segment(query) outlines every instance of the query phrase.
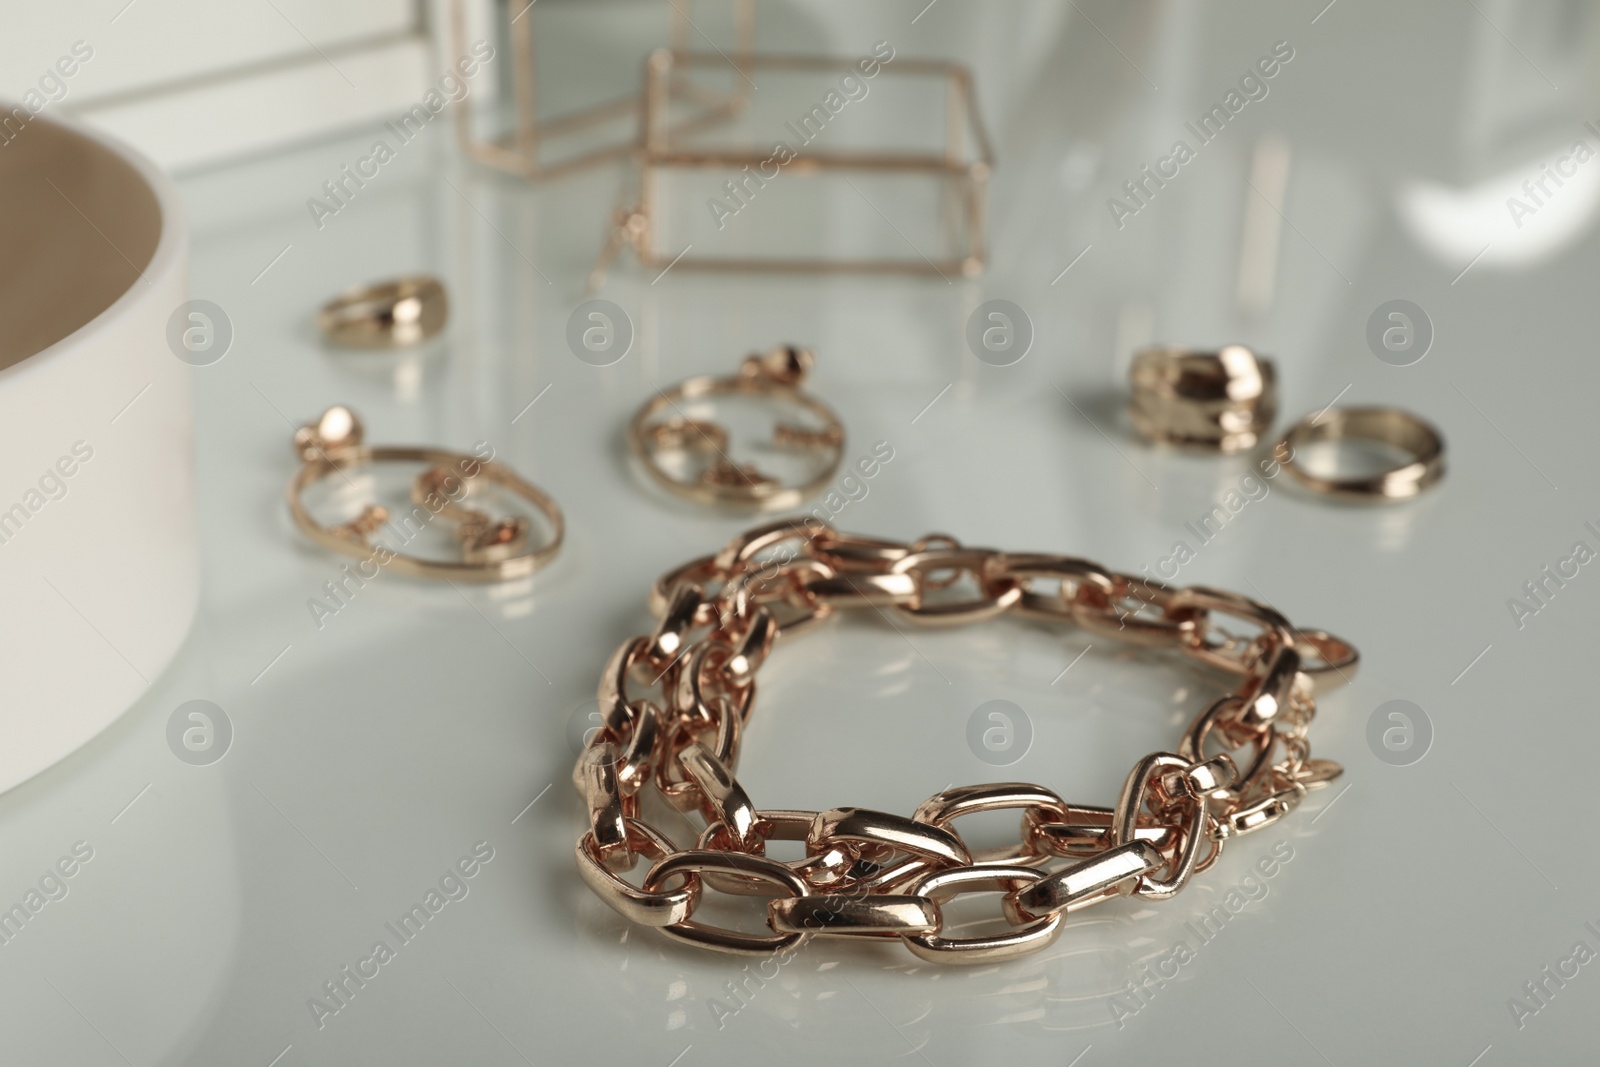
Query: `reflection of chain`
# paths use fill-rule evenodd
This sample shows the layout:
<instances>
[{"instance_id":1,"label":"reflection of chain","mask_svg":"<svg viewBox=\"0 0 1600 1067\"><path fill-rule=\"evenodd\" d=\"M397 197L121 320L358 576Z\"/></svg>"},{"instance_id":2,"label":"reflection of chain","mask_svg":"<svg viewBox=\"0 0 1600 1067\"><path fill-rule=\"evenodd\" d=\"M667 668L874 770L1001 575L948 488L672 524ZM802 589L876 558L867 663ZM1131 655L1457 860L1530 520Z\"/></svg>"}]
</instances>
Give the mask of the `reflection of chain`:
<instances>
[{"instance_id":1,"label":"reflection of chain","mask_svg":"<svg viewBox=\"0 0 1600 1067\"><path fill-rule=\"evenodd\" d=\"M764 954L793 948L814 934L901 939L914 954L938 962L985 962L1035 951L1056 939L1066 913L1115 896L1171 897L1217 859L1226 840L1271 824L1342 771L1333 761L1311 758L1306 733L1314 713L1313 684L1347 680L1358 658L1354 647L1322 631L1296 630L1273 608L1236 594L1199 586L1175 589L1069 557L968 548L940 535L909 544L851 536L809 518L784 520L744 532L715 555L691 561L659 578L651 592L656 631L625 642L608 664L598 689L602 720L573 771L591 823L576 847L580 873L601 898L626 917L686 941L724 951ZM1114 809L1070 805L1050 789L1018 782L947 788L907 817L857 808L818 812L756 809L734 775L741 735L753 706L756 674L780 633L797 632L849 606L891 607L915 623L950 624L992 618L1010 610L1146 646L1173 647L1241 681L1191 722L1175 752L1154 752L1135 763ZM944 937L941 903L961 893L1002 891L1006 928L986 936ZM706 889L766 898L767 930L755 935L708 924L693 917ZM706 819L696 847L683 850L640 817L641 790L651 783L671 805ZM1011 847L971 850L951 824L964 814L1005 809L1021 812L1020 842ZM782 863L765 855L767 840L804 841L803 858ZM642 857L652 864L639 887L621 879ZM1255 631L1242 637L1217 625L1220 617L1239 621ZM963 579L977 590L971 597L952 591ZM1073 861L1057 870L1044 869L1056 858ZM1227 751L1206 755L1213 738Z\"/></svg>"}]
</instances>

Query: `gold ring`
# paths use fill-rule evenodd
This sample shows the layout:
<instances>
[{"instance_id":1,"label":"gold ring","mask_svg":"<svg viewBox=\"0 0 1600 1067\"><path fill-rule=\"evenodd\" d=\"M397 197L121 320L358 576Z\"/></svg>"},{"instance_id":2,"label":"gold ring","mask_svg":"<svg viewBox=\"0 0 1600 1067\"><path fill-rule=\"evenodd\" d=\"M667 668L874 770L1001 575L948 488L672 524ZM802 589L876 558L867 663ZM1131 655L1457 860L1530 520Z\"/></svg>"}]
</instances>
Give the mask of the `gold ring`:
<instances>
[{"instance_id":1,"label":"gold ring","mask_svg":"<svg viewBox=\"0 0 1600 1067\"><path fill-rule=\"evenodd\" d=\"M1301 420L1275 445L1274 456L1297 482L1316 492L1346 500L1365 502L1392 502L1411 499L1437 482L1444 474L1444 441L1437 429L1420 417L1398 409L1379 407L1332 408ZM1346 477L1324 477L1307 470L1299 460L1298 451L1309 445L1349 440L1368 441L1388 445L1410 454L1412 458L1375 474Z\"/></svg>"},{"instance_id":2,"label":"gold ring","mask_svg":"<svg viewBox=\"0 0 1600 1067\"><path fill-rule=\"evenodd\" d=\"M317 314L318 327L330 341L341 346L364 348L388 348L415 345L438 334L448 319L448 301L443 284L434 277L419 274L350 289L326 304Z\"/></svg>"},{"instance_id":3,"label":"gold ring","mask_svg":"<svg viewBox=\"0 0 1600 1067\"><path fill-rule=\"evenodd\" d=\"M810 349L782 346L746 357L735 376L700 376L683 381L647 401L637 410L628 427L629 448L657 484L676 495L702 505L765 511L791 509L824 488L836 473L844 454L844 426L830 407L799 389L815 359ZM685 414L684 406L704 399L729 396L760 397L795 406L810 414L813 426L778 421L769 442L774 449L822 455L821 471L800 485L789 485L748 463L737 462L729 455L730 433L719 423ZM660 463L665 452L699 459L699 473L691 480L674 475Z\"/></svg>"},{"instance_id":4,"label":"gold ring","mask_svg":"<svg viewBox=\"0 0 1600 1067\"><path fill-rule=\"evenodd\" d=\"M382 567L415 577L482 582L505 581L525 577L549 563L558 554L564 537L564 516L556 503L539 489L493 459L428 447L373 447L362 444L364 430L358 417L348 408L336 406L296 432L293 444L303 463L288 485L287 500L294 523L306 536L323 548L373 564L376 569L361 577L371 579ZM327 477L383 462L421 462L429 465L411 484L412 511L391 525L388 508L368 503L354 520L329 527L315 520L303 503L304 490ZM452 525L462 558L458 561L435 560L398 552L373 536L386 525L407 542L438 518ZM531 548L531 523L521 516L494 518L465 501L485 483L493 483L525 500L545 518L550 537L538 548Z\"/></svg>"},{"instance_id":5,"label":"gold ring","mask_svg":"<svg viewBox=\"0 0 1600 1067\"><path fill-rule=\"evenodd\" d=\"M1232 453L1252 449L1270 427L1277 412L1276 372L1273 361L1242 345L1230 345L1211 353L1177 346L1153 346L1137 352L1130 369L1130 418L1140 433L1155 442Z\"/></svg>"}]
</instances>

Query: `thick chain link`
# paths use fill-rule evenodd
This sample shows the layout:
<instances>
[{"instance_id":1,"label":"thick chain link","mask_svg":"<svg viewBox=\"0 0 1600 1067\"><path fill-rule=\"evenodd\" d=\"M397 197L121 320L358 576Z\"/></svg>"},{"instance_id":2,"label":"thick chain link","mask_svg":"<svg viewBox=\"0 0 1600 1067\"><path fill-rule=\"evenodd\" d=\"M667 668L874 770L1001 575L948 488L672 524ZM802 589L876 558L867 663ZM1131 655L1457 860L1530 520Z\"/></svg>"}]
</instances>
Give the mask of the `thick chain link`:
<instances>
[{"instance_id":1,"label":"thick chain link","mask_svg":"<svg viewBox=\"0 0 1600 1067\"><path fill-rule=\"evenodd\" d=\"M1118 896L1171 897L1216 860L1228 839L1269 826L1342 771L1333 761L1311 758L1306 734L1315 711L1314 692L1348 680L1359 658L1353 646L1323 631L1297 630L1270 605L1208 587L1172 588L1072 557L965 547L941 534L905 544L844 534L813 519L793 519L747 530L715 555L691 561L659 578L650 594L655 632L628 640L613 655L598 686L602 725L588 740L573 773L590 821L575 850L582 877L607 904L629 919L684 941L728 952L764 954L793 948L813 936L898 938L917 956L945 964L995 961L1037 950L1055 940L1066 913ZM1018 782L956 787L930 797L910 817L853 807L817 812L758 809L735 776L741 736L753 708L757 675L779 635L797 633L842 609L871 606L929 626L966 623L1013 611L1141 645L1170 648L1239 679L1235 688L1196 716L1173 751L1152 753L1135 763L1114 808L1072 805L1046 787ZM948 937L940 905L957 895L999 891L1003 917L994 933ZM765 928L754 934L695 918L706 891L765 898ZM683 849L641 818L640 799L652 785L671 806L705 821L694 848ZM1019 840L1010 847L970 849L954 825L964 816L1000 809L1019 813ZM766 855L771 840L803 843L803 858L781 861ZM637 886L623 877L643 860L651 866Z\"/></svg>"}]
</instances>

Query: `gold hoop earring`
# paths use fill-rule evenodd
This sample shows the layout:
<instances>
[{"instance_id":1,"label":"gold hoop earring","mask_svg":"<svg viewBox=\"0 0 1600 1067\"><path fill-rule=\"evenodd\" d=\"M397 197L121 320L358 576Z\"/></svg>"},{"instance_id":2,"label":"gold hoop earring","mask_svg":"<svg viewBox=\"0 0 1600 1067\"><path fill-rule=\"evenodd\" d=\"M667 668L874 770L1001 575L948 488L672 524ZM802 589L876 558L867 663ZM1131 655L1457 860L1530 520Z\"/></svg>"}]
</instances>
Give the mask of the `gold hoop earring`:
<instances>
[{"instance_id":1,"label":"gold hoop earring","mask_svg":"<svg viewBox=\"0 0 1600 1067\"><path fill-rule=\"evenodd\" d=\"M704 376L691 378L658 393L639 408L628 427L629 448L655 483L677 496L701 505L768 511L791 509L826 487L839 468L844 452L845 432L842 422L830 407L800 389L815 359L810 349L782 346L746 357L737 373L728 377ZM814 427L778 420L769 443L778 450L822 455L821 471L800 485L789 485L748 462L736 462L729 454L730 433L719 423L686 415L683 407L710 398L733 396L766 398L800 408L811 415ZM666 452L700 456L700 471L692 480L677 476L662 465L661 458Z\"/></svg>"},{"instance_id":2,"label":"gold hoop earring","mask_svg":"<svg viewBox=\"0 0 1600 1067\"><path fill-rule=\"evenodd\" d=\"M295 524L313 542L336 553L364 560L386 553L383 565L415 577L482 582L505 581L525 577L551 562L559 552L564 536L564 514L551 498L503 464L479 456L426 447L364 445L364 427L352 409L336 406L294 433L294 446L303 463L288 485L286 501ZM387 507L368 503L353 520L328 527L316 520L303 503L304 491L326 477L385 462L421 462L429 465L411 484L411 501L418 506L401 523L418 530L438 518L452 525L462 559L454 561L428 559L395 551L374 537L391 519ZM467 503L472 495L491 483L523 499L541 514L550 531L544 544L532 548L531 522L520 516L496 519Z\"/></svg>"}]
</instances>

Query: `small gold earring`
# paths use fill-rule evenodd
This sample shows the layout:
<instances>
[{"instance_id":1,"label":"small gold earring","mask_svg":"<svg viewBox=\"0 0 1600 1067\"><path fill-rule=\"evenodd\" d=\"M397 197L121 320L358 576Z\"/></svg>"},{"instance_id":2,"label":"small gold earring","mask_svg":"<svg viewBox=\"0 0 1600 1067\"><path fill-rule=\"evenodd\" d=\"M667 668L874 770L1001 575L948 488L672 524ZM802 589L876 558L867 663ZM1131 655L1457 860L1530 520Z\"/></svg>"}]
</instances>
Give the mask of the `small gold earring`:
<instances>
[{"instance_id":1,"label":"small gold earring","mask_svg":"<svg viewBox=\"0 0 1600 1067\"><path fill-rule=\"evenodd\" d=\"M303 462L287 489L288 506L295 524L310 540L334 552L364 560L381 550L390 554L384 564L413 577L488 582L523 578L549 563L559 553L564 537L564 518L558 505L542 491L497 461L435 448L400 446L371 447L363 443L364 429L358 416L346 407L331 407L315 422L297 429L293 446ZM452 524L461 555L460 561L435 560L396 551L377 538L378 531L390 524L390 510L376 503L366 504L354 519L327 527L313 518L303 502L304 490L325 478L385 462L424 463L430 465L411 482L412 511L401 517L395 531L408 541L437 518ZM537 548L530 547L531 523L522 516L496 518L464 502L474 493L490 483L525 500L543 516L550 537Z\"/></svg>"}]
</instances>

